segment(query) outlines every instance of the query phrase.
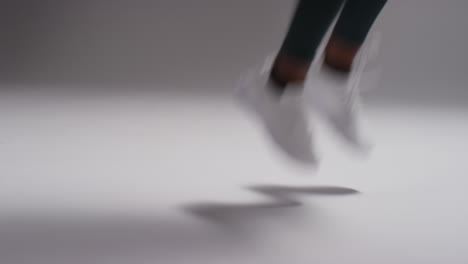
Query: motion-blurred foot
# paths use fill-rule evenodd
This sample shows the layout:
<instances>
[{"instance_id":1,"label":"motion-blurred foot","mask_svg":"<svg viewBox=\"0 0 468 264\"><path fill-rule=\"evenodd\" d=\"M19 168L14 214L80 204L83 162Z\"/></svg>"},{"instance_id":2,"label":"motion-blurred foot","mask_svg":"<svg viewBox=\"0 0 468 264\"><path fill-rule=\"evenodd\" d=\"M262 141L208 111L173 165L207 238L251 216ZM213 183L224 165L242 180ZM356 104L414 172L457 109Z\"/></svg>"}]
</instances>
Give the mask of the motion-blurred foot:
<instances>
[{"instance_id":1,"label":"motion-blurred foot","mask_svg":"<svg viewBox=\"0 0 468 264\"><path fill-rule=\"evenodd\" d=\"M361 135L358 123L357 108L359 105L359 95L356 87L358 83L361 72L353 70L349 73L338 71L323 63L319 63L314 66L306 83L306 87L304 93L306 98L312 107L319 115L325 119L338 134L341 138L355 149L366 153L369 148L369 144L365 141Z\"/></svg>"},{"instance_id":2,"label":"motion-blurred foot","mask_svg":"<svg viewBox=\"0 0 468 264\"><path fill-rule=\"evenodd\" d=\"M315 166L317 162L312 146L312 140L306 115L303 109L302 102L297 95L289 92L291 90L298 90L286 88L283 93L278 93L278 89L269 78L271 67L271 62L267 62L261 69L255 69L250 71L244 76L239 85L236 96L258 119L266 129L271 138L283 153L294 160L304 164Z\"/></svg>"}]
</instances>

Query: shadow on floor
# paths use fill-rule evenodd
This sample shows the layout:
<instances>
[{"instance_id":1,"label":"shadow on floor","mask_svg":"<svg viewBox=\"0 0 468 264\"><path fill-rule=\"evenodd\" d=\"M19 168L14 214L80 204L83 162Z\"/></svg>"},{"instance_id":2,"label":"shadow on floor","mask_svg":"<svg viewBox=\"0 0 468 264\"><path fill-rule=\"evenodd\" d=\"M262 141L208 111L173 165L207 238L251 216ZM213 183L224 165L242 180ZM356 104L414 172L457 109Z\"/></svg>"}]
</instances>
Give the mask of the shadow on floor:
<instances>
[{"instance_id":1,"label":"shadow on floor","mask_svg":"<svg viewBox=\"0 0 468 264\"><path fill-rule=\"evenodd\" d=\"M252 186L248 186L247 189L262 195L268 198L265 202L243 203L227 203L211 202L190 204L184 207L184 211L208 222L221 225L225 228L231 228L236 230L247 225L252 225L256 220L268 218L279 219L280 216L282 220L294 219L296 220L304 216L306 210L301 207L302 203L296 196L307 195L334 196L352 195L359 194L359 191L350 188L334 186L312 186L306 187L286 186L264 185L256 185Z\"/></svg>"},{"instance_id":2,"label":"shadow on floor","mask_svg":"<svg viewBox=\"0 0 468 264\"><path fill-rule=\"evenodd\" d=\"M321 214L319 209L308 204L304 206L294 197L302 195L346 195L357 194L358 191L348 188L328 186L302 187L274 186L249 186L248 189L267 197L267 201L242 204L210 203L194 204L184 207L186 211L211 222L204 221L200 223L185 218L169 219L154 212L143 215L119 214L102 217L86 216L80 213L66 217L56 217L52 215L27 217L23 216L10 219L4 218L0 219L0 263L17 264L62 264L102 263L101 260L106 259L110 261L105 263L193 263L208 263L203 260L220 258L215 263L220 263L226 254L236 250L241 256L255 254L258 243L276 236L281 230L300 229L306 226L309 233L314 231L309 228L319 229L323 228L323 223L327 224L326 214ZM306 217L305 225L291 224L292 221L299 221ZM224 225L212 225L213 221Z\"/></svg>"}]
</instances>

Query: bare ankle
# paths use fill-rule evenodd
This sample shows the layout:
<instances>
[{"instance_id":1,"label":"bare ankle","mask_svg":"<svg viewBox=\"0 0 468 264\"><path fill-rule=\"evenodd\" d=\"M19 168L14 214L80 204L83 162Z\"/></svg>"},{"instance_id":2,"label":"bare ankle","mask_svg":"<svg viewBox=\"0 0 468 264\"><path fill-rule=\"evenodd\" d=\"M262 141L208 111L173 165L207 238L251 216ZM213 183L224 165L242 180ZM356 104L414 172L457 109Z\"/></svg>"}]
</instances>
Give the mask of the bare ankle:
<instances>
[{"instance_id":1,"label":"bare ankle","mask_svg":"<svg viewBox=\"0 0 468 264\"><path fill-rule=\"evenodd\" d=\"M271 74L276 81L286 84L291 83L302 83L306 78L310 65L310 63L302 61L298 59L288 55L283 54L279 54L275 60L274 64L272 68Z\"/></svg>"},{"instance_id":2,"label":"bare ankle","mask_svg":"<svg viewBox=\"0 0 468 264\"><path fill-rule=\"evenodd\" d=\"M326 47L325 54L324 63L328 66L338 71L347 73L351 71L353 62L356 55L359 49L359 45L357 45L348 41L341 39L337 37L332 37Z\"/></svg>"}]
</instances>

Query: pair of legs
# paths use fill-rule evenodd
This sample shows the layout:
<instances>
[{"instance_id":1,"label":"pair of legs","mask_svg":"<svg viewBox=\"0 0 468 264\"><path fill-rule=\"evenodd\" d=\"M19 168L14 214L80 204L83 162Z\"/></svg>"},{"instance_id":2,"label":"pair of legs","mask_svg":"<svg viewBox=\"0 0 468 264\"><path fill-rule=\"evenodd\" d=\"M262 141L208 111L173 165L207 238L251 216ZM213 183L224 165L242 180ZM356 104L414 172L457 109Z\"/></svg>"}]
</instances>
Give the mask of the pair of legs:
<instances>
[{"instance_id":1,"label":"pair of legs","mask_svg":"<svg viewBox=\"0 0 468 264\"><path fill-rule=\"evenodd\" d=\"M331 68L344 73L350 72L354 58L365 40L367 35L373 24L386 2L386 0L300 0L297 6L288 32L280 50L275 60L271 73L271 77L274 82L281 87L285 87L289 83L303 82L305 79L310 66L316 54L318 48L331 24L340 11L338 19L324 53L324 63Z\"/></svg>"}]
</instances>

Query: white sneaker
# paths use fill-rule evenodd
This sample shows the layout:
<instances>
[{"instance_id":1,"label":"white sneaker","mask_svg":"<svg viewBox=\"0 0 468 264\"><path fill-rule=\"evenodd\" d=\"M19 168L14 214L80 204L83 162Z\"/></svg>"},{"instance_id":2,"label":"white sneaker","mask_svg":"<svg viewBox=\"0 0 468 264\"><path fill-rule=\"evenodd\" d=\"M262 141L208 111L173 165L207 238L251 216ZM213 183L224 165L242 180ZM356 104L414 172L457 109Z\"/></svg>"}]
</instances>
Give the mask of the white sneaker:
<instances>
[{"instance_id":1,"label":"white sneaker","mask_svg":"<svg viewBox=\"0 0 468 264\"><path fill-rule=\"evenodd\" d=\"M355 149L364 152L369 149L369 145L361 136L359 129L357 113L357 109L360 100L357 88L360 76L362 72L360 67L352 72L348 75L338 73L324 65L322 61L316 64L312 70L306 83L306 88L304 92L307 99L320 116L323 117L342 138Z\"/></svg>"},{"instance_id":2,"label":"white sneaker","mask_svg":"<svg viewBox=\"0 0 468 264\"><path fill-rule=\"evenodd\" d=\"M306 115L303 109L302 101L288 92L291 89L287 89L283 95L279 95L272 86L269 80L269 73L271 68L272 60L271 57L261 69L254 69L248 72L242 79L237 90L236 97L251 111L256 115L266 129L273 141L285 154L294 160L304 164L312 165L316 165L317 161L312 148L312 140Z\"/></svg>"},{"instance_id":3,"label":"white sneaker","mask_svg":"<svg viewBox=\"0 0 468 264\"><path fill-rule=\"evenodd\" d=\"M327 42L326 38L318 49L317 56L313 63L306 82L304 93L306 99L319 115L325 119L343 139L358 151L367 152L370 148L370 144L361 136L358 121L358 109L360 105L360 94L375 87L379 74L378 67L374 67L370 70L368 64L375 60L381 40L381 33L374 30L371 30L356 59L354 68L347 78L340 76L323 67L323 56Z\"/></svg>"}]
</instances>

